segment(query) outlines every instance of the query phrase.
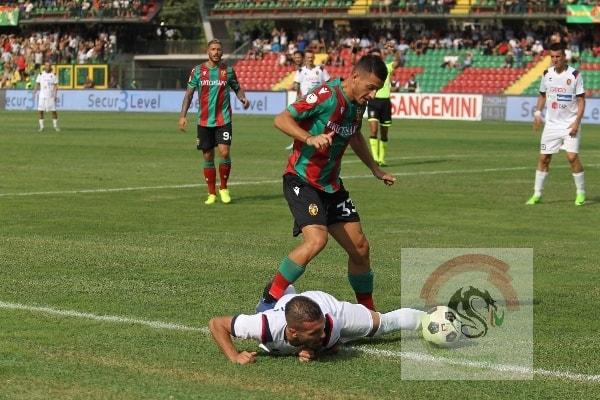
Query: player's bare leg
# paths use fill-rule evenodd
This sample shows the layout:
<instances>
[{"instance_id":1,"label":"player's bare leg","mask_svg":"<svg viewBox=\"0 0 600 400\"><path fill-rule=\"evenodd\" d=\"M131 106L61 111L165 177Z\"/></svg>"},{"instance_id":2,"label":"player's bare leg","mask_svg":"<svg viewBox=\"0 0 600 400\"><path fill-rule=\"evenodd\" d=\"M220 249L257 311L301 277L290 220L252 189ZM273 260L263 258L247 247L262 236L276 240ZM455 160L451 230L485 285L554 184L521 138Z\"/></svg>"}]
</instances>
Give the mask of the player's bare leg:
<instances>
[{"instance_id":1,"label":"player's bare leg","mask_svg":"<svg viewBox=\"0 0 600 400\"><path fill-rule=\"evenodd\" d=\"M40 132L44 130L44 113L43 111L39 111L39 118L38 123L39 121L39 127L38 131Z\"/></svg>"},{"instance_id":2,"label":"player's bare leg","mask_svg":"<svg viewBox=\"0 0 600 400\"><path fill-rule=\"evenodd\" d=\"M369 243L363 231L360 222L342 222L329 226L329 232L348 254L348 279L355 293L358 303L362 304L371 310L375 309L374 303L372 295L373 289L373 272L370 267L370 248Z\"/></svg>"},{"instance_id":3,"label":"player's bare leg","mask_svg":"<svg viewBox=\"0 0 600 400\"><path fill-rule=\"evenodd\" d=\"M326 226L320 225L307 225L302 228L302 233L303 241L295 248L283 259L274 278L266 288L261 299L257 305L256 312L262 312L273 307L276 302L283 296L287 288L298 279L304 273L306 265L324 249L328 241L328 231Z\"/></svg>"},{"instance_id":4,"label":"player's bare leg","mask_svg":"<svg viewBox=\"0 0 600 400\"><path fill-rule=\"evenodd\" d=\"M544 184L549 172L549 166L552 158L552 154L540 154L537 165L534 187L534 193L532 197L525 203L528 205L534 205L540 203L541 201Z\"/></svg>"},{"instance_id":5,"label":"player's bare leg","mask_svg":"<svg viewBox=\"0 0 600 400\"><path fill-rule=\"evenodd\" d=\"M230 151L230 146L225 144L218 144L219 156L220 154L219 171L220 183L219 194L221 201L226 204L230 203L231 199L229 191L227 185L228 179L230 175L231 166Z\"/></svg>"},{"instance_id":6,"label":"player's bare leg","mask_svg":"<svg viewBox=\"0 0 600 400\"><path fill-rule=\"evenodd\" d=\"M373 158L378 163L380 159L379 152L379 141L378 136L379 124L378 120L374 119L369 119L369 125L370 133L369 142Z\"/></svg>"},{"instance_id":7,"label":"player's bare leg","mask_svg":"<svg viewBox=\"0 0 600 400\"><path fill-rule=\"evenodd\" d=\"M566 152L567 158L570 165L573 177L576 187L576 196L575 205L580 206L585 204L586 197L585 194L585 188L584 169L580 159L577 153Z\"/></svg>"},{"instance_id":8,"label":"player's bare leg","mask_svg":"<svg viewBox=\"0 0 600 400\"><path fill-rule=\"evenodd\" d=\"M204 175L208 188L208 196L204 203L207 205L213 205L216 201L216 171L214 163L214 148L209 150L203 150L203 156L204 162L203 171Z\"/></svg>"},{"instance_id":9,"label":"player's bare leg","mask_svg":"<svg viewBox=\"0 0 600 400\"><path fill-rule=\"evenodd\" d=\"M59 132L60 130L60 128L58 126L58 115L56 111L52 111L53 127L55 131Z\"/></svg>"}]
</instances>

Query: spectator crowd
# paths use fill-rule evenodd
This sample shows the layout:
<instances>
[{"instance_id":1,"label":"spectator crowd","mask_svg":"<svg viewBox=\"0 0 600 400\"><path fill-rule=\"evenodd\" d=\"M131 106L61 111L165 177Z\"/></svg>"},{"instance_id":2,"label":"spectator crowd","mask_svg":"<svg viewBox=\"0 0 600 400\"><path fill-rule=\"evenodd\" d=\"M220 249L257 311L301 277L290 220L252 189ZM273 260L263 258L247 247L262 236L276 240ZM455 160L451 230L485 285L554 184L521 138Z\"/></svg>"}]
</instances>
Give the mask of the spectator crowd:
<instances>
[{"instance_id":1,"label":"spectator crowd","mask_svg":"<svg viewBox=\"0 0 600 400\"><path fill-rule=\"evenodd\" d=\"M20 18L25 19L38 17L42 17L46 14L58 17L62 16L66 18L73 17L87 19L112 18L123 18L123 19L143 17L157 7L158 0L34 0L15 0L7 2L2 2L6 5L18 7L20 11Z\"/></svg>"},{"instance_id":2,"label":"spectator crowd","mask_svg":"<svg viewBox=\"0 0 600 400\"><path fill-rule=\"evenodd\" d=\"M340 56L349 49L354 54L362 55L375 48L382 49L390 42L394 44L401 67L408 56L417 57L433 50L443 49L462 54L463 60L451 56L442 66L464 69L473 66L473 55L480 54L486 56L505 56L505 67L522 67L524 56L535 57L542 54L552 43L562 42L566 45L568 62L578 62L582 51L589 50L596 56L600 55L600 29L584 29L575 25L570 26L553 23L535 25L526 23L518 28L508 27L482 26L478 24L465 24L463 28L431 28L420 22L406 23L394 29L372 29L368 31L357 31L347 25L330 29L308 29L290 33L286 28L274 28L269 32L253 32L253 38L249 33L244 34L238 30L233 33L237 43L250 42L247 59L262 59L265 53L278 53L277 62L281 65L292 65L294 52L310 50L316 53L328 53L326 65L343 66L349 59Z\"/></svg>"},{"instance_id":3,"label":"spectator crowd","mask_svg":"<svg viewBox=\"0 0 600 400\"><path fill-rule=\"evenodd\" d=\"M32 32L25 34L0 34L0 88L30 88L35 81L35 77L40 71L41 66L48 61L54 64L80 64L105 63L109 61L116 51L117 43L117 36L115 32L98 32L95 37L84 36L75 32L55 32Z\"/></svg>"}]
</instances>

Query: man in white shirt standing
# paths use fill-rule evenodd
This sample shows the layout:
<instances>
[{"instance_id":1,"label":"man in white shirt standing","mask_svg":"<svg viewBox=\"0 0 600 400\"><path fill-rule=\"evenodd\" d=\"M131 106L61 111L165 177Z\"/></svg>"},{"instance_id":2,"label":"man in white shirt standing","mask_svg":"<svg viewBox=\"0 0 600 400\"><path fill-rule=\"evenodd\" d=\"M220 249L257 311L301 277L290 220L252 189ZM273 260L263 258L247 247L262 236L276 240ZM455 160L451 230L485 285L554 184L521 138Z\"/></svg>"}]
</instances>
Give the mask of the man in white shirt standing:
<instances>
[{"instance_id":1,"label":"man in white shirt standing","mask_svg":"<svg viewBox=\"0 0 600 400\"><path fill-rule=\"evenodd\" d=\"M315 52L309 49L304 52L304 65L297 70L295 75L293 88L296 93L297 99L305 96L311 92L315 88L330 80L330 75L324 67L320 65L319 66L315 65ZM286 147L286 150L291 150L293 147L293 143Z\"/></svg>"},{"instance_id":2,"label":"man in white shirt standing","mask_svg":"<svg viewBox=\"0 0 600 400\"><path fill-rule=\"evenodd\" d=\"M52 112L53 124L54 130L58 132L60 130L58 126L58 115L56 109L56 103L58 87L58 79L52 70L51 62L46 62L42 72L37 77L34 97L38 96L39 126L39 130L40 132L44 130L44 112Z\"/></svg>"},{"instance_id":3,"label":"man in white shirt standing","mask_svg":"<svg viewBox=\"0 0 600 400\"><path fill-rule=\"evenodd\" d=\"M315 60L315 55L313 51L307 50L305 53L304 58L305 64L296 73L294 81L294 89L296 90L298 98L306 96L311 91L315 88L320 86L325 82L329 81L330 77L328 71L321 66L316 66L314 62Z\"/></svg>"},{"instance_id":4,"label":"man in white shirt standing","mask_svg":"<svg viewBox=\"0 0 600 400\"><path fill-rule=\"evenodd\" d=\"M581 135L580 127L585 109L585 93L582 76L579 72L567 64L564 45L557 43L550 46L551 67L545 71L540 84L540 94L538 98L534 115L534 130L539 130L542 123L542 111L547 102L545 126L541 138L540 154L535 177L534 194L525 204L532 205L540 203L545 179L547 178L552 155L564 149L571 167L576 190L575 206L582 206L585 202L584 168L578 155Z\"/></svg>"}]
</instances>

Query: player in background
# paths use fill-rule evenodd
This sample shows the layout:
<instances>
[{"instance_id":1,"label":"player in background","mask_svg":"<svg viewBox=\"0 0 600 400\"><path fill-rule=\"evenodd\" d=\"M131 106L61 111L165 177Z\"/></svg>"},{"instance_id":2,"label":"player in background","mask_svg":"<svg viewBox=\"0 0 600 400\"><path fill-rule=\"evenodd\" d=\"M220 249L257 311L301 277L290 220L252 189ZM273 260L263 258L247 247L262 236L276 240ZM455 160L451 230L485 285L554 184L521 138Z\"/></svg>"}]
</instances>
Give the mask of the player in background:
<instances>
[{"instance_id":1,"label":"player in background","mask_svg":"<svg viewBox=\"0 0 600 400\"><path fill-rule=\"evenodd\" d=\"M44 130L44 112L52 112L52 121L54 130L58 132L60 131L58 124L58 115L56 109L56 105L58 89L58 77L53 73L51 62L46 62L42 71L37 77L34 94L34 98L37 98L38 102L39 122L39 127L38 131L41 132Z\"/></svg>"},{"instance_id":2,"label":"player in background","mask_svg":"<svg viewBox=\"0 0 600 400\"><path fill-rule=\"evenodd\" d=\"M417 330L420 326L420 321L425 312L408 308L403 308L382 314L368 309L362 305L340 301L325 292L317 291L309 291L299 294L286 294L275 304L274 309L252 315L223 316L212 318L209 322L209 329L217 345L230 361L240 364L255 363L257 351L237 351L231 337L254 340L259 343L259 347L271 355L296 355L301 362L311 361L322 354L335 353L338 349L338 344L368 337L377 337L402 330Z\"/></svg>"},{"instance_id":3,"label":"player in background","mask_svg":"<svg viewBox=\"0 0 600 400\"><path fill-rule=\"evenodd\" d=\"M297 70L295 74L293 90L296 92L296 98L298 99L305 96L315 88L330 80L330 75L324 67L320 65L319 66L315 65L315 53L311 50L307 50L304 55L304 65ZM293 147L293 142L285 149L290 151Z\"/></svg>"},{"instance_id":4,"label":"player in background","mask_svg":"<svg viewBox=\"0 0 600 400\"><path fill-rule=\"evenodd\" d=\"M275 126L294 140L294 148L288 159L288 163L283 178L284 195L294 218L293 236L303 233L303 241L283 259L272 281L267 285L257 306L257 311L263 311L274 306L283 294L286 288L303 274L308 263L326 246L329 234L344 248L348 255L348 278L359 303L374 310L373 293L373 273L370 266L369 244L361 226L359 215L340 177L341 159L349 144L360 160L370 169L374 176L388 185L393 185L395 178L382 170L373 159L360 129L366 104L383 84L388 71L380 57L365 56L355 65L349 77L343 81L337 79L326 83L316 88L305 97L299 99L275 118Z\"/></svg>"},{"instance_id":5,"label":"player in background","mask_svg":"<svg viewBox=\"0 0 600 400\"><path fill-rule=\"evenodd\" d=\"M315 65L315 53L311 50L307 50L304 55L304 65L296 71L294 82L294 89L297 94L297 98L304 97L315 88L330 80L330 75L324 67L320 65L319 66Z\"/></svg>"},{"instance_id":6,"label":"player in background","mask_svg":"<svg viewBox=\"0 0 600 400\"><path fill-rule=\"evenodd\" d=\"M577 70L567 64L564 45L557 43L550 46L551 67L545 71L540 84L540 88L534 115L534 131L540 130L542 122L542 111L547 103L546 120L541 138L540 153L536 171L533 196L525 203L529 205L539 204L541 200L544 184L549 172L549 166L553 155L564 149L571 169L576 188L575 206L583 206L586 198L585 193L584 168L578 156L581 136L580 126L585 110L585 93L582 76Z\"/></svg>"},{"instance_id":7,"label":"player in background","mask_svg":"<svg viewBox=\"0 0 600 400\"><path fill-rule=\"evenodd\" d=\"M226 204L232 202L227 185L231 168L230 148L232 140L232 128L230 98L230 90L233 90L245 109L250 105L243 90L239 84L234 69L221 62L223 54L222 45L218 39L213 39L208 44L208 61L193 68L190 74L186 92L183 100L178 124L181 131L185 131L187 123L186 115L191 103L195 91L198 90L199 108L199 117L197 127L197 149L202 151L204 163L203 168L204 175L208 188L208 196L204 204L210 205L216 202L216 188L215 147L218 147L220 157L219 166L220 189L219 194L221 201Z\"/></svg>"},{"instance_id":8,"label":"player in background","mask_svg":"<svg viewBox=\"0 0 600 400\"><path fill-rule=\"evenodd\" d=\"M391 81L394 70L399 66L399 61L397 55L393 59L385 64L388 72L383 87L376 93L374 98L369 100L368 105L368 117L370 132L370 136L369 140L372 154L374 159L382 166L386 165L385 161L388 139L388 130L392 123L392 110L390 98L391 92ZM386 55L394 54L395 48L393 42L387 42L383 52L380 50L372 50L370 54L386 59Z\"/></svg>"}]
</instances>

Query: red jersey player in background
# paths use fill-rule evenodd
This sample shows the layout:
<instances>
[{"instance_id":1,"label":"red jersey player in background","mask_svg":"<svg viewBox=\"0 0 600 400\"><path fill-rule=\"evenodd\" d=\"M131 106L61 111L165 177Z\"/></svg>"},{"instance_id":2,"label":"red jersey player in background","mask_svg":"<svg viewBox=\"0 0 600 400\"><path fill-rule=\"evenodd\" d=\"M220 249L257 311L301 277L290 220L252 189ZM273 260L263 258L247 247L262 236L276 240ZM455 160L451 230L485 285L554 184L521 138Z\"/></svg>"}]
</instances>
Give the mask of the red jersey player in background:
<instances>
[{"instance_id":1,"label":"red jersey player in background","mask_svg":"<svg viewBox=\"0 0 600 400\"><path fill-rule=\"evenodd\" d=\"M198 90L199 108L199 118L197 128L197 148L203 152L204 166L204 176L208 186L208 196L204 204L210 205L216 203L216 170L214 161L215 153L214 148L218 147L220 157L219 166L220 188L219 193L222 203L230 203L231 199L227 184L231 168L230 148L232 139L232 131L230 97L230 90L234 91L245 109L250 105L243 90L239 84L234 69L221 62L223 54L222 45L218 39L213 39L208 44L208 61L193 68L190 75L179 118L179 127L181 131L185 131L187 123L186 115L192 100L195 90Z\"/></svg>"}]
</instances>

